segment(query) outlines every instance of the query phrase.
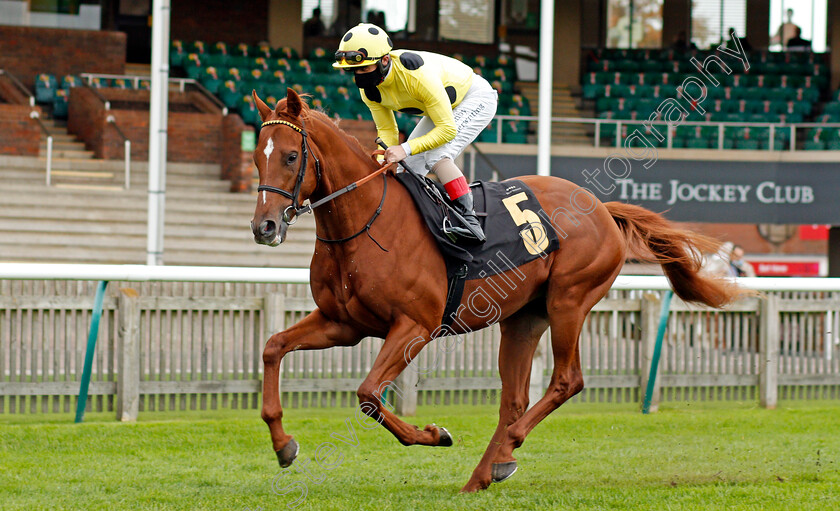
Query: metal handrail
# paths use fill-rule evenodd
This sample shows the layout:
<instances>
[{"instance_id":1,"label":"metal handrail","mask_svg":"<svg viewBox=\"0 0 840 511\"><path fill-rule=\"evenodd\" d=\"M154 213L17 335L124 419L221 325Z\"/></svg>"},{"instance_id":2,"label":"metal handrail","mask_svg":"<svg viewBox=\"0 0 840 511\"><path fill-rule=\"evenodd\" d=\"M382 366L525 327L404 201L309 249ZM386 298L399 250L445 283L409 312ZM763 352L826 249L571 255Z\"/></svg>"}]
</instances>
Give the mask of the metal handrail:
<instances>
[{"instance_id":1,"label":"metal handrail","mask_svg":"<svg viewBox=\"0 0 840 511\"><path fill-rule=\"evenodd\" d=\"M37 109L30 112L30 118L35 120L43 132L47 137L47 147L46 170L46 186L51 186L52 155L53 149L53 137L49 129L45 126L40 117L40 113Z\"/></svg>"},{"instance_id":2,"label":"metal handrail","mask_svg":"<svg viewBox=\"0 0 840 511\"><path fill-rule=\"evenodd\" d=\"M173 83L177 84L180 92L185 93L187 85L195 86L202 94L208 97L215 105L221 109L224 116L230 114L228 109L221 100L207 90L201 83L194 79L190 78L169 78L169 83ZM134 84L135 89L138 87L141 80L150 80L150 76L130 75L104 74L95 73L84 73L80 75L89 82L87 83L92 83L92 78L119 79L131 80Z\"/></svg>"},{"instance_id":3,"label":"metal handrail","mask_svg":"<svg viewBox=\"0 0 840 511\"><path fill-rule=\"evenodd\" d=\"M82 82L84 83L84 87L91 91L98 100L103 103L106 111L109 111L111 108L110 101L105 98L96 88L91 86L90 83L86 83Z\"/></svg>"},{"instance_id":4,"label":"metal handrail","mask_svg":"<svg viewBox=\"0 0 840 511\"><path fill-rule=\"evenodd\" d=\"M35 97L32 92L27 89L25 85L12 74L5 70L0 69L0 75L4 75L8 77L17 88L26 95L29 99L29 107L35 107Z\"/></svg>"},{"instance_id":5,"label":"metal handrail","mask_svg":"<svg viewBox=\"0 0 840 511\"><path fill-rule=\"evenodd\" d=\"M193 80L192 84L207 97L219 108L222 110L223 116L227 116L229 112L227 106L218 98L203 86L200 82Z\"/></svg>"},{"instance_id":6,"label":"metal handrail","mask_svg":"<svg viewBox=\"0 0 840 511\"><path fill-rule=\"evenodd\" d=\"M119 127L116 123L115 117L113 115L109 115L106 119L107 122L112 125L123 140L124 144L124 153L125 169L124 174L125 182L124 187L127 191L130 187L130 160L131 142L130 140Z\"/></svg>"}]
</instances>

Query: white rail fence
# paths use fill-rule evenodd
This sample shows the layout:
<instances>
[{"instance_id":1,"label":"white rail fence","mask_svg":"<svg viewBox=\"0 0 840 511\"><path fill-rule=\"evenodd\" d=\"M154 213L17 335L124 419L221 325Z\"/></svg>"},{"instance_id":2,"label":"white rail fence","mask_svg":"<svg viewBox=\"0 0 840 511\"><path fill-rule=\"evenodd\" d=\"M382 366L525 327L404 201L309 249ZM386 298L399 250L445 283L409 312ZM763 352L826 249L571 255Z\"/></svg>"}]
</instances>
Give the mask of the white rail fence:
<instances>
[{"instance_id":1,"label":"white rail fence","mask_svg":"<svg viewBox=\"0 0 840 511\"><path fill-rule=\"evenodd\" d=\"M75 405L97 280L112 280L104 305L90 388L89 411L113 411L122 418L126 403L139 402L139 411L260 407L262 348L269 335L298 321L315 306L308 289L308 271L231 268L0 264L0 313L0 413L70 412ZM743 300L723 312L674 301L669 316L654 400L756 400L772 408L779 399L840 398L840 279L758 279L743 279L751 287L766 291L764 298ZM621 277L610 293L591 312L581 336L581 356L587 389L576 399L609 402L640 401L647 381L661 306L660 293L668 287L663 277ZM496 403L500 386L497 367L499 331L496 326L455 339L438 340L421 354L418 366L435 368L422 376L408 402L465 404ZM285 407L355 406L357 388L372 365L382 340L366 339L356 347L292 353L283 361L281 387ZM532 384L541 388L547 385L553 360L546 340L539 350Z\"/></svg>"}]
</instances>

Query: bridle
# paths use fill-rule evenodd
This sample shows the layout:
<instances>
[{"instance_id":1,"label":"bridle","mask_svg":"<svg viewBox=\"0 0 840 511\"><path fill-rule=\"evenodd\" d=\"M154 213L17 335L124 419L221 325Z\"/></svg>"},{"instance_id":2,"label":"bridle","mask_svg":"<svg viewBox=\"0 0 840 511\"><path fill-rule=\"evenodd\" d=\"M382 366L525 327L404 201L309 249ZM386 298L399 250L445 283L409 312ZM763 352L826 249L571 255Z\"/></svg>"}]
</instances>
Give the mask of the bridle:
<instances>
[{"instance_id":1,"label":"bridle","mask_svg":"<svg viewBox=\"0 0 840 511\"><path fill-rule=\"evenodd\" d=\"M301 206L298 201L300 192L305 175L308 161L309 147L308 137L305 129L285 120L270 120L262 123L261 127L265 127L269 125L282 124L290 127L302 135L301 149L301 162L293 192L289 192L277 187L266 185L258 185L258 192L266 191L276 193L293 201L291 205L284 210L282 217L283 222L289 225L294 224L298 215L308 212L311 212L312 206ZM321 172L319 159L313 154L316 170L316 187L320 184ZM290 216L289 210L294 210L295 215L294 219Z\"/></svg>"},{"instance_id":2,"label":"bridle","mask_svg":"<svg viewBox=\"0 0 840 511\"><path fill-rule=\"evenodd\" d=\"M258 185L258 192L266 191L278 194L294 202L284 210L281 220L289 226L293 225L300 214L307 213L343 194L353 190L378 175L382 173L384 182L382 199L372 217L362 229L353 235L339 239L327 239L316 235L317 239L323 242L331 242L338 243L351 240L365 232L382 250L387 252L371 235L369 231L372 224L382 211L387 191L387 178L384 172L393 165L387 164L371 174L313 203L306 205L300 205L298 201L303 181L305 177L310 149L308 138L303 121L300 127L288 121L282 120L270 120L262 123L261 128L271 125L281 124L292 128L302 136L301 149L301 161L293 192L289 192L280 188L268 185ZM320 185L321 175L320 161L313 152L316 171L316 188ZM294 211L295 217L291 218L290 210Z\"/></svg>"}]
</instances>

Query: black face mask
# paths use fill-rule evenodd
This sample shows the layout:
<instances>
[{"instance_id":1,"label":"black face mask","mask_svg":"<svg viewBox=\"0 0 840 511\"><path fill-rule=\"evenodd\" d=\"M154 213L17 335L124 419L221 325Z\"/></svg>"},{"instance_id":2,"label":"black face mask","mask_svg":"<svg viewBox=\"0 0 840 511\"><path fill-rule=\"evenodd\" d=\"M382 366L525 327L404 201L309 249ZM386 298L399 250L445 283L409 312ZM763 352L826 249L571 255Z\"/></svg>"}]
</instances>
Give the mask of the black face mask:
<instances>
[{"instance_id":1,"label":"black face mask","mask_svg":"<svg viewBox=\"0 0 840 511\"><path fill-rule=\"evenodd\" d=\"M375 69L369 72L358 74L354 74L354 80L357 87L362 89L371 88L375 87L381 83L382 79L382 75L379 69Z\"/></svg>"}]
</instances>

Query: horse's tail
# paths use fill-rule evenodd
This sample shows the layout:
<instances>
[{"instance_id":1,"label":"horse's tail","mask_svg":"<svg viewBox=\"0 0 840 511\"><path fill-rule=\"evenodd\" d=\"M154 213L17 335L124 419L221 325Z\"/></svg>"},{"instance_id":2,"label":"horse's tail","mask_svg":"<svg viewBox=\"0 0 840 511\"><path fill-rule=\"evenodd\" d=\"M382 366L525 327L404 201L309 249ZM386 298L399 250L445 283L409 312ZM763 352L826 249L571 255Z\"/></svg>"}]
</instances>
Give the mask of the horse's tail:
<instances>
[{"instance_id":1,"label":"horse's tail","mask_svg":"<svg viewBox=\"0 0 840 511\"><path fill-rule=\"evenodd\" d=\"M662 216L641 207L617 202L608 202L605 206L625 236L628 245L641 255L650 252L654 257L647 259L661 265L676 294L685 301L696 302L719 308L735 300L740 296L753 293L739 287L734 282L700 273L703 252L716 252L721 242L699 234L677 228Z\"/></svg>"}]
</instances>

